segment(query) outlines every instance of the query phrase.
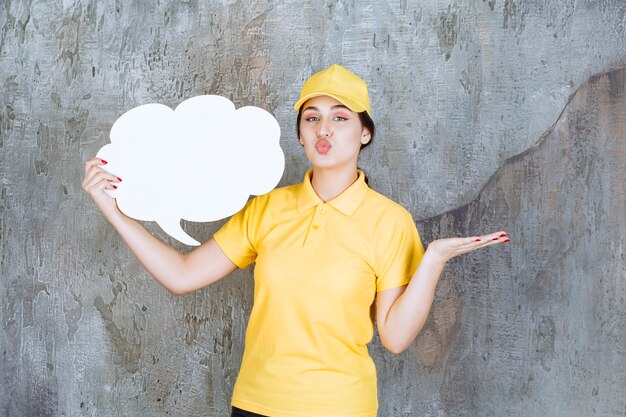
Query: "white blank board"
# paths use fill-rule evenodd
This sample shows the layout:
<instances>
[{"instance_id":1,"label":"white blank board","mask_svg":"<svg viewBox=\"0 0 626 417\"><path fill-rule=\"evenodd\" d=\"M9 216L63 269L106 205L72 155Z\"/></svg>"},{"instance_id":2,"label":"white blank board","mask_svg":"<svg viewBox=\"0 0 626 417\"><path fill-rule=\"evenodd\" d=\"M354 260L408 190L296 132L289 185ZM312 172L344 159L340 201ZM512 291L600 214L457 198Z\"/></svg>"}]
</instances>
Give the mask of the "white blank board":
<instances>
[{"instance_id":1,"label":"white blank board","mask_svg":"<svg viewBox=\"0 0 626 417\"><path fill-rule=\"evenodd\" d=\"M216 221L235 214L244 206L250 195L262 195L274 189L282 177L284 166L284 154L279 144L280 128L275 118L262 108L249 106L236 109L231 101L221 96L203 95L185 100L173 110L162 104L147 104L132 109L121 116L113 125L110 134L111 143L101 148L96 156L109 162L102 168L123 179L116 190L107 192L116 199L119 209L130 217L144 221L156 221L167 234L188 245L200 245L198 241L190 237L180 226L181 219L197 222Z\"/></svg>"}]
</instances>

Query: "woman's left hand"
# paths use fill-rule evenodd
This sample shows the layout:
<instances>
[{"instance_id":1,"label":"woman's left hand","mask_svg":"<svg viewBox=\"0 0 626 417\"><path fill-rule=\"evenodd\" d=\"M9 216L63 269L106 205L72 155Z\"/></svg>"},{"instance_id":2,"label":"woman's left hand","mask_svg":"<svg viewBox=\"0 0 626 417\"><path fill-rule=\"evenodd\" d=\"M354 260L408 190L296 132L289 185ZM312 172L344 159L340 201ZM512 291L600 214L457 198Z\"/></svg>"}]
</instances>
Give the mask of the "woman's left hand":
<instances>
[{"instance_id":1,"label":"woman's left hand","mask_svg":"<svg viewBox=\"0 0 626 417\"><path fill-rule=\"evenodd\" d=\"M461 238L446 238L436 240L430 243L427 250L432 252L444 262L445 262L459 255L492 245L509 242L510 240L505 231L498 231L500 232L492 233L487 235Z\"/></svg>"}]
</instances>

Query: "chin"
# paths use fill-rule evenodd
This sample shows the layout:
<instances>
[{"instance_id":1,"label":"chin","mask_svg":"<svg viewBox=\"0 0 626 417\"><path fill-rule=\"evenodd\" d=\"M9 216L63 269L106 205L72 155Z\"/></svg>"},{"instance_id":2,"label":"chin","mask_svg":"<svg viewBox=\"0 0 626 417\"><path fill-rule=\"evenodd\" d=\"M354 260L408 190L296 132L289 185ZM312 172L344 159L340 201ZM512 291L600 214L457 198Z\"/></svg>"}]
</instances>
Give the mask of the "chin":
<instances>
[{"instance_id":1,"label":"chin","mask_svg":"<svg viewBox=\"0 0 626 417\"><path fill-rule=\"evenodd\" d=\"M321 154L314 150L312 151L314 152L306 154L307 158L313 167L318 168L331 169L345 167L351 165L354 159L348 158L340 158L339 155Z\"/></svg>"},{"instance_id":2,"label":"chin","mask_svg":"<svg viewBox=\"0 0 626 417\"><path fill-rule=\"evenodd\" d=\"M327 167L336 164L335 160L327 154L326 155L320 154L316 151L314 151L310 154L306 154L307 158L312 165L316 167Z\"/></svg>"},{"instance_id":3,"label":"chin","mask_svg":"<svg viewBox=\"0 0 626 417\"><path fill-rule=\"evenodd\" d=\"M309 160L313 167L318 168L332 168L337 166L337 164L333 161L325 160L321 160L318 158L312 158L314 159L309 159Z\"/></svg>"}]
</instances>

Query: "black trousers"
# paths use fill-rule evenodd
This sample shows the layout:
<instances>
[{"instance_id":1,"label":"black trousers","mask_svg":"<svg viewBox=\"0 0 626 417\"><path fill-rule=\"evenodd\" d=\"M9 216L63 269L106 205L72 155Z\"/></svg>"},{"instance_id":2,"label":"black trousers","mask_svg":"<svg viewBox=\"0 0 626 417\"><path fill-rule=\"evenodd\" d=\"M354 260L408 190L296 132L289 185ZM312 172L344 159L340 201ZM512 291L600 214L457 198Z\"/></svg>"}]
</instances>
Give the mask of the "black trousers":
<instances>
[{"instance_id":1,"label":"black trousers","mask_svg":"<svg viewBox=\"0 0 626 417\"><path fill-rule=\"evenodd\" d=\"M232 409L231 417L267 417L269 416L265 416L251 412L240 409L233 406Z\"/></svg>"}]
</instances>

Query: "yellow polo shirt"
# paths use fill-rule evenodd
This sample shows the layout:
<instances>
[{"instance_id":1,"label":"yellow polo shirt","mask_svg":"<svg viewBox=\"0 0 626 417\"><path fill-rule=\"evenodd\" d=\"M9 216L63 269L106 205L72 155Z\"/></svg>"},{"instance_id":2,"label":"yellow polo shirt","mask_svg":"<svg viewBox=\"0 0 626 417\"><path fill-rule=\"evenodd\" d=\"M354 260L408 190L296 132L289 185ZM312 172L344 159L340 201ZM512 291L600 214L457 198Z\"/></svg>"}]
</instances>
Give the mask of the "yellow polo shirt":
<instances>
[{"instance_id":1,"label":"yellow polo shirt","mask_svg":"<svg viewBox=\"0 0 626 417\"><path fill-rule=\"evenodd\" d=\"M361 171L357 181L337 197L325 203L318 197L311 185L309 170L303 183L277 189L253 199L215 234L214 238L227 257L242 269L256 261L254 303L248 325L241 369L234 388L232 403L236 407L271 417L376 417L378 403L375 367L366 347L373 337L374 326L370 311L376 292L402 286L408 283L422 258L424 250L411 215L401 206L369 188Z\"/></svg>"}]
</instances>

